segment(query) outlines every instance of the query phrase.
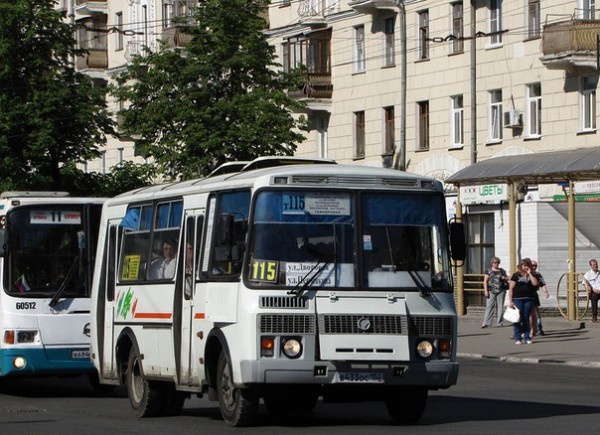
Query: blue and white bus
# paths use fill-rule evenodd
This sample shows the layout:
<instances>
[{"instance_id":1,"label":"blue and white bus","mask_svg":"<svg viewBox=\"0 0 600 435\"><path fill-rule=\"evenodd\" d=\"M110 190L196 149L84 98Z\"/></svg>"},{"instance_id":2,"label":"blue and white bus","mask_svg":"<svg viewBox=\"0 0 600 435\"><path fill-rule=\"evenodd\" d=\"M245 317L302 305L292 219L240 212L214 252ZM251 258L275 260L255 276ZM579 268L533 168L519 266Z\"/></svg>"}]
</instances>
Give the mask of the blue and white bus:
<instances>
[{"instance_id":1,"label":"blue and white bus","mask_svg":"<svg viewBox=\"0 0 600 435\"><path fill-rule=\"evenodd\" d=\"M0 195L0 273L2 289L0 293L0 377L13 376L63 375L83 373L95 374L89 353L90 339L90 290L103 200L96 198L74 198L63 192L5 192Z\"/></svg>"}]
</instances>

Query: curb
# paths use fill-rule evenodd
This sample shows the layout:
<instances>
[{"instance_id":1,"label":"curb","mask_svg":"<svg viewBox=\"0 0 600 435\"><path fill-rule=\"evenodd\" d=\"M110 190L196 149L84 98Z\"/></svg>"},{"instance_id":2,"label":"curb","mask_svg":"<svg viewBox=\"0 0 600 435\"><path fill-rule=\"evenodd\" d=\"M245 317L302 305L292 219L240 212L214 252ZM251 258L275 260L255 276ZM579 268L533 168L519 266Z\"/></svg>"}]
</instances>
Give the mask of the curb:
<instances>
[{"instance_id":1,"label":"curb","mask_svg":"<svg viewBox=\"0 0 600 435\"><path fill-rule=\"evenodd\" d=\"M464 353L457 353L457 358L493 360L495 361L515 363L540 364L546 364L561 365L581 367L589 368L600 369L600 362L569 361L539 358L527 358L499 356L492 356L480 354Z\"/></svg>"}]
</instances>

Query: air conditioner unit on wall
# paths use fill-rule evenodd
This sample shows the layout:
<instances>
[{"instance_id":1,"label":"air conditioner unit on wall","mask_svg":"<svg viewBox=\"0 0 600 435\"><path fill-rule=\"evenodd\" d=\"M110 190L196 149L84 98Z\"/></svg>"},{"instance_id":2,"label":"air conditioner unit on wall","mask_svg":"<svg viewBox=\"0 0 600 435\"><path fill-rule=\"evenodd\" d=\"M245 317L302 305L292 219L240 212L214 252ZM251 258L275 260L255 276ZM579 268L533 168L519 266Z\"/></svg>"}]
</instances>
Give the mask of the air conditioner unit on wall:
<instances>
[{"instance_id":1,"label":"air conditioner unit on wall","mask_svg":"<svg viewBox=\"0 0 600 435\"><path fill-rule=\"evenodd\" d=\"M517 127L521 127L521 116L518 110L512 110L510 111L504 112L504 126L507 127L513 128Z\"/></svg>"}]
</instances>

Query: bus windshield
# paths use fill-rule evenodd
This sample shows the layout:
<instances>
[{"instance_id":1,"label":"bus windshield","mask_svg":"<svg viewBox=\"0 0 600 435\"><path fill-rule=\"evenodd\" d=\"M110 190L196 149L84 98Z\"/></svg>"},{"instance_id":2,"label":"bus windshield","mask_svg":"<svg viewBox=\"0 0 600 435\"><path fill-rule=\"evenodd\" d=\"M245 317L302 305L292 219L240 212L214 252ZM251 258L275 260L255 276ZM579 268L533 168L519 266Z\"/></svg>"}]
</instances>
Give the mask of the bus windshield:
<instances>
[{"instance_id":1,"label":"bus windshield","mask_svg":"<svg viewBox=\"0 0 600 435\"><path fill-rule=\"evenodd\" d=\"M256 200L249 254L248 282L251 287L304 288L397 289L420 291L433 289L451 292L444 205L442 195L415 193L369 193L298 191L286 192L264 191L259 193Z\"/></svg>"},{"instance_id":2,"label":"bus windshield","mask_svg":"<svg viewBox=\"0 0 600 435\"><path fill-rule=\"evenodd\" d=\"M7 238L5 260L8 267L8 280L4 283L6 292L15 296L48 297L53 295L59 288L64 287L62 294L66 296L88 296L85 283L86 279L87 261L84 205L44 205L42 206L24 206L9 212L6 217ZM96 219L99 219L100 208L98 207Z\"/></svg>"}]
</instances>

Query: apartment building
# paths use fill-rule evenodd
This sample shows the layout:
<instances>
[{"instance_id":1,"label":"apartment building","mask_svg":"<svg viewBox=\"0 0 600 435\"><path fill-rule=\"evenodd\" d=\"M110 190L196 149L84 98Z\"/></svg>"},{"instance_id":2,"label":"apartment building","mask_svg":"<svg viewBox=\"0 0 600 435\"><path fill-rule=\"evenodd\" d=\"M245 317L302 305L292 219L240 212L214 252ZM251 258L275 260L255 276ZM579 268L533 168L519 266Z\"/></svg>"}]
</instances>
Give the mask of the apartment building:
<instances>
[{"instance_id":1,"label":"apartment building","mask_svg":"<svg viewBox=\"0 0 600 435\"><path fill-rule=\"evenodd\" d=\"M469 2L422 0L272 0L269 5L267 35L276 49L283 68L287 70L303 64L307 68L303 87L290 92L307 103L306 115L311 125L306 140L296 151L299 156L332 158L340 162L398 168L444 180L467 165L494 157L598 146L596 118L598 73L596 33L600 23L594 0L482 0ZM73 13L79 27L78 42L89 54L77 61L78 70L106 83L144 46L154 47L159 39L167 40L173 48L185 48L187 38L171 23L174 17L191 15L195 2L172 0L63 0L62 6ZM518 255L537 258L552 290L567 267L566 215L560 186L524 186L523 202L519 204ZM488 186L485 191L498 193L494 196L476 195L464 202L469 238L468 273L482 273L492 254L500 256L508 269L508 221L503 186ZM599 255L593 220L599 210L594 200L599 194L598 182L578 186L587 202L577 204L577 270L586 270L588 257ZM87 170L104 172L123 159L142 161L130 141L110 140L101 159L88 163ZM449 210L451 214L456 187L447 184ZM122 103L112 101L110 108L117 114Z\"/></svg>"}]
</instances>

